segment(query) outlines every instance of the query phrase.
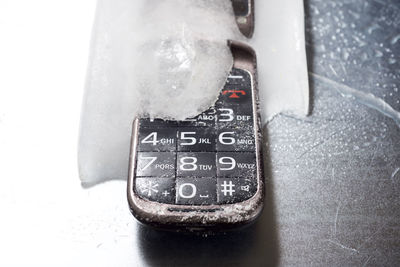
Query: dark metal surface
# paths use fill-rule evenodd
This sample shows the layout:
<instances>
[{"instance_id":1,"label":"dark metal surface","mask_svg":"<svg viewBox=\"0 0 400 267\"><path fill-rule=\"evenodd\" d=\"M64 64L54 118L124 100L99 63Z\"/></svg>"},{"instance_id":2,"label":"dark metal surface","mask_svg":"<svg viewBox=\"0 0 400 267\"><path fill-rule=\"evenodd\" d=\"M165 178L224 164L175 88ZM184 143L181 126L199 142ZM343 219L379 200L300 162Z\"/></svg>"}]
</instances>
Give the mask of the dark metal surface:
<instances>
[{"instance_id":1,"label":"dark metal surface","mask_svg":"<svg viewBox=\"0 0 400 267\"><path fill-rule=\"evenodd\" d=\"M341 0L333 1L311 0L305 2L307 46L312 94L312 115L306 118L298 118L288 115L280 115L267 125L265 133L269 153L266 157L266 200L264 212L256 224L243 231L214 236L194 236L157 232L144 226L139 229L140 248L147 264L157 266L275 266L400 266L400 128L393 120L377 110L361 103L354 98L343 97L336 89L344 85L359 91L372 94L385 101L396 110L400 111L400 62L400 2L396 0Z\"/></svg>"}]
</instances>

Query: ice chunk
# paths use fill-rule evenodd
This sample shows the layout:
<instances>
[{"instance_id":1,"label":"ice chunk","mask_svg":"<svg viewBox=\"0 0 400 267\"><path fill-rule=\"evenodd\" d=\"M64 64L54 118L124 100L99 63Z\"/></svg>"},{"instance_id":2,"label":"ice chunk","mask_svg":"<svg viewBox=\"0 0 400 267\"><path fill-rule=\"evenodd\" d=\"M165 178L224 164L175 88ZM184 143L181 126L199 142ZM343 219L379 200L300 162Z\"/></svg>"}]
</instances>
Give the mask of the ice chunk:
<instances>
[{"instance_id":1,"label":"ice chunk","mask_svg":"<svg viewBox=\"0 0 400 267\"><path fill-rule=\"evenodd\" d=\"M211 106L215 101L232 66L232 56L227 43L228 39L243 39L236 25L230 0L167 0L163 1L153 0L99 0L96 20L93 33L92 50L82 112L79 146L79 167L81 180L86 184L111 179L126 177L128 163L130 132L133 120L139 113L161 118L182 119L195 115Z\"/></svg>"},{"instance_id":2,"label":"ice chunk","mask_svg":"<svg viewBox=\"0 0 400 267\"><path fill-rule=\"evenodd\" d=\"M308 115L309 109L309 89L305 47L304 20L304 9L302 0L278 0L264 1L260 0L255 2L255 7L256 23L254 36L251 44L256 51L258 59L258 79L260 91L260 100L262 112L262 119L264 123L280 112L287 112L302 116Z\"/></svg>"},{"instance_id":3,"label":"ice chunk","mask_svg":"<svg viewBox=\"0 0 400 267\"><path fill-rule=\"evenodd\" d=\"M212 105L224 83L232 64L232 57L226 43L228 39L239 40L244 39L238 30L233 13L231 0L99 0L93 36L82 114L79 147L79 169L82 182L90 184L111 179L126 179L128 166L129 148L132 121L137 114L145 114L155 117L182 119L196 114ZM263 122L282 111L292 111L302 114L308 114L308 83L305 53L303 5L302 0L280 0L262 1L255 1L256 23L254 38L249 41L256 51L258 58L258 68L259 86Z\"/></svg>"},{"instance_id":4,"label":"ice chunk","mask_svg":"<svg viewBox=\"0 0 400 267\"><path fill-rule=\"evenodd\" d=\"M141 19L135 21L134 36L141 38L135 42L135 52L138 56L131 59L134 64L132 76L136 78L132 87L138 94L139 103L134 103L140 108L140 112L155 117L178 119L184 119L193 116L210 107L216 99L219 90L224 84L232 65L232 57L226 41L232 38L242 38L235 23L230 0L217 1L213 0L186 0L150 1L146 0L142 5L142 9L137 16Z\"/></svg>"}]
</instances>

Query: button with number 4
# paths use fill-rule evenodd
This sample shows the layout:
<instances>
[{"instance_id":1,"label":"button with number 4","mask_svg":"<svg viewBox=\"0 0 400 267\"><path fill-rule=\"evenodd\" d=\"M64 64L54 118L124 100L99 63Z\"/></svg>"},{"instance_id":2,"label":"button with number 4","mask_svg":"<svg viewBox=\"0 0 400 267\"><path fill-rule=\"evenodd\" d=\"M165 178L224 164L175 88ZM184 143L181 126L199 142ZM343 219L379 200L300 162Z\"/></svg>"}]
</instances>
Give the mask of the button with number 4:
<instances>
[{"instance_id":1,"label":"button with number 4","mask_svg":"<svg viewBox=\"0 0 400 267\"><path fill-rule=\"evenodd\" d=\"M177 130L174 128L160 128L154 129L140 128L139 133L139 138L138 143L139 151L144 151L148 152L155 151L176 151L176 136Z\"/></svg>"}]
</instances>

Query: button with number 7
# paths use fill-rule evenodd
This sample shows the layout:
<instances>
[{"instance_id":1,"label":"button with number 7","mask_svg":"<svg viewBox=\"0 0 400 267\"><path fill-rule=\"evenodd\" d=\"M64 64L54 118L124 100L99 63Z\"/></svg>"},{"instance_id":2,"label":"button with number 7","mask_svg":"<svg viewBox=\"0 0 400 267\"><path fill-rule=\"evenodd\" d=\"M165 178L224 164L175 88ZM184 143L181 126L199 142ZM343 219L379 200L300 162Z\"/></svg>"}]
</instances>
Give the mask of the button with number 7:
<instances>
[{"instance_id":1,"label":"button with number 7","mask_svg":"<svg viewBox=\"0 0 400 267\"><path fill-rule=\"evenodd\" d=\"M158 177L162 178L164 177L175 178L175 156L173 153L163 152L139 152L137 162L137 176L140 177L146 176L151 177Z\"/></svg>"}]
</instances>

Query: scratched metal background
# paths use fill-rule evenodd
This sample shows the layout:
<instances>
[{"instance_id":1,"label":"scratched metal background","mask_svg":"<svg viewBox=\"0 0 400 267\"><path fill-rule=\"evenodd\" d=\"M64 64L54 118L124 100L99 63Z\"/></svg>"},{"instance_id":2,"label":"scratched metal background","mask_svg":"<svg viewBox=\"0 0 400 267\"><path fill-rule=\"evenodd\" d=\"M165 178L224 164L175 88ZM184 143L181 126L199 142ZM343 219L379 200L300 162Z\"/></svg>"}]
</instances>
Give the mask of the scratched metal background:
<instances>
[{"instance_id":1,"label":"scratched metal background","mask_svg":"<svg viewBox=\"0 0 400 267\"><path fill-rule=\"evenodd\" d=\"M228 234L220 236L197 237L155 232L145 227L140 228L139 239L145 262L151 265L260 266L400 266L400 129L394 121L375 109L363 105L353 99L342 97L334 87L344 85L380 98L400 112L400 0L309 0L305 2L307 47L312 95L312 115L307 118L298 118L288 115L280 115L267 125L266 135L269 150L267 172L269 183L264 213L256 225L240 233ZM319 77L329 78L329 83ZM182 255L176 259L170 255Z\"/></svg>"}]
</instances>

